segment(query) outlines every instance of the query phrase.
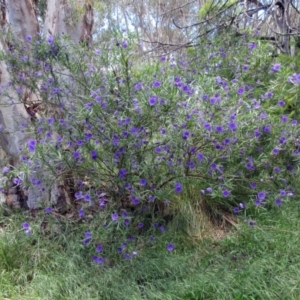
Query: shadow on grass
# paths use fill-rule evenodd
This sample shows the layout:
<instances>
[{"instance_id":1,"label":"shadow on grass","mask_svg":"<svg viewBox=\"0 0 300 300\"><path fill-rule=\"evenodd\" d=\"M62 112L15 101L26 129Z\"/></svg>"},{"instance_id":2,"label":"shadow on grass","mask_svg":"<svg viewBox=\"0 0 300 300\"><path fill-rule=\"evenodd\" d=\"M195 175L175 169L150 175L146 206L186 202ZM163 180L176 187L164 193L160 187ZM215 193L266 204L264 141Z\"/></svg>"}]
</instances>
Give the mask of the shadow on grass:
<instances>
[{"instance_id":1,"label":"shadow on grass","mask_svg":"<svg viewBox=\"0 0 300 300\"><path fill-rule=\"evenodd\" d=\"M196 243L192 243L181 235L168 232L151 244L140 237L131 247L137 249L137 256L126 260L122 255L108 254L117 244L113 245L104 253L107 258L106 263L99 265L92 262L91 257L94 252L94 245L83 246L82 241L82 233L87 225L80 223L70 226L61 221L54 223L47 233L38 232L39 220L31 220L33 232L32 236L26 236L20 228L23 221L28 215L21 214L1 215L1 224L5 224L0 230L0 297L14 299L117 299L187 299L191 300L228 299L242 300L247 299L300 299L300 256L299 252L300 242L300 211L295 203L290 203L265 215L257 217L255 226L251 227L241 221L238 229L218 240L208 238ZM172 238L176 246L174 252L167 252L165 245ZM89 225L96 228L96 219Z\"/></svg>"}]
</instances>

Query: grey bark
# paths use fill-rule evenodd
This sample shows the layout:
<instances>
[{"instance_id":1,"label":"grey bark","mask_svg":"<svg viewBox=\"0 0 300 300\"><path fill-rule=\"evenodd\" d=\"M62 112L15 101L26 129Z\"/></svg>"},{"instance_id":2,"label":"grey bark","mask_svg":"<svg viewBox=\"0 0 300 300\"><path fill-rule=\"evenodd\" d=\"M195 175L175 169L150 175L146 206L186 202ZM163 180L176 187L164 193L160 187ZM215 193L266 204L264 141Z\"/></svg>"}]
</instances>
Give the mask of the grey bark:
<instances>
[{"instance_id":1,"label":"grey bark","mask_svg":"<svg viewBox=\"0 0 300 300\"><path fill-rule=\"evenodd\" d=\"M45 21L40 27L35 5L36 1L32 0L8 0L1 2L1 7L0 24L4 33L11 34L17 42L22 42L29 36L33 37L39 34L46 36L64 34L68 35L74 43L83 42L87 44L91 43L92 30L93 26L93 8L83 0L76 0L73 6L64 0L48 0ZM21 147L25 147L29 139L29 135L24 133L20 125L22 122L28 120L29 116L23 103L17 101L18 98L16 93L10 86L10 76L5 65L2 61L0 67L0 84L7 91L9 96L0 95L0 125L4 128L0 132L0 146L4 151L10 166L16 166L20 160ZM35 208L39 207L41 202L50 201L54 203L61 203L70 201L67 194L68 188L64 186L61 182L56 181L51 188L51 191L48 196L37 186L31 186L28 190L24 190L9 183L5 199L6 203L13 206L29 206L29 208ZM9 46L8 42L3 36L0 40L0 50L6 50ZM26 97L32 100L36 99L37 95L27 92ZM0 170L0 181L6 180L5 176L1 175L1 168ZM22 200L28 199L28 203L22 204ZM3 195L1 195L0 201L3 202Z\"/></svg>"},{"instance_id":2,"label":"grey bark","mask_svg":"<svg viewBox=\"0 0 300 300\"><path fill-rule=\"evenodd\" d=\"M77 0L77 9L71 4L64 0L52 0L48 1L44 27L44 33L46 36L51 35L67 34L74 43L85 42L90 43L93 24L93 12L92 8L89 4L85 4L86 1L82 0Z\"/></svg>"}]
</instances>

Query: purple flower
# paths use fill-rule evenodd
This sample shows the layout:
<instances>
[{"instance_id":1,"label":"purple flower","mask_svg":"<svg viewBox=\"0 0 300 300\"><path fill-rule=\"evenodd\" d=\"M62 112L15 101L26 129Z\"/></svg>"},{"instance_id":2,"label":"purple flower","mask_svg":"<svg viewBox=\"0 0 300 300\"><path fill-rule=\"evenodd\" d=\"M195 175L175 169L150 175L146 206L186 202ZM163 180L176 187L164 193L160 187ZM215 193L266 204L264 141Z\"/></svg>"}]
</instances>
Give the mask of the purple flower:
<instances>
[{"instance_id":1,"label":"purple flower","mask_svg":"<svg viewBox=\"0 0 300 300\"><path fill-rule=\"evenodd\" d=\"M59 136L57 138L57 142L59 143L63 141L63 137Z\"/></svg>"},{"instance_id":2,"label":"purple flower","mask_svg":"<svg viewBox=\"0 0 300 300\"><path fill-rule=\"evenodd\" d=\"M187 139L190 135L190 131L188 130L184 130L182 137L184 140L188 140Z\"/></svg>"},{"instance_id":3,"label":"purple flower","mask_svg":"<svg viewBox=\"0 0 300 300\"><path fill-rule=\"evenodd\" d=\"M135 83L134 90L137 90L135 91L142 89L142 83L140 82L136 84Z\"/></svg>"},{"instance_id":4,"label":"purple flower","mask_svg":"<svg viewBox=\"0 0 300 300\"><path fill-rule=\"evenodd\" d=\"M285 190L280 190L280 196L284 197L285 195L286 197L286 193L287 194Z\"/></svg>"},{"instance_id":5,"label":"purple flower","mask_svg":"<svg viewBox=\"0 0 300 300\"><path fill-rule=\"evenodd\" d=\"M288 117L284 115L281 116L281 121L285 123L286 122L288 121Z\"/></svg>"},{"instance_id":6,"label":"purple flower","mask_svg":"<svg viewBox=\"0 0 300 300\"><path fill-rule=\"evenodd\" d=\"M160 132L162 135L166 134L166 129L162 128L161 127Z\"/></svg>"},{"instance_id":7,"label":"purple flower","mask_svg":"<svg viewBox=\"0 0 300 300\"><path fill-rule=\"evenodd\" d=\"M123 131L122 133L123 137L126 137L124 138L128 137L129 133L127 131Z\"/></svg>"},{"instance_id":8,"label":"purple flower","mask_svg":"<svg viewBox=\"0 0 300 300\"><path fill-rule=\"evenodd\" d=\"M223 129L221 125L216 125L215 127L215 131L216 133L220 133L223 132Z\"/></svg>"},{"instance_id":9,"label":"purple flower","mask_svg":"<svg viewBox=\"0 0 300 300\"><path fill-rule=\"evenodd\" d=\"M279 139L279 141L282 145L283 144L286 142L286 137L285 136L281 136Z\"/></svg>"},{"instance_id":10,"label":"purple flower","mask_svg":"<svg viewBox=\"0 0 300 300\"><path fill-rule=\"evenodd\" d=\"M213 96L210 98L210 104L214 105L217 101L219 99L217 97Z\"/></svg>"},{"instance_id":11,"label":"purple flower","mask_svg":"<svg viewBox=\"0 0 300 300\"><path fill-rule=\"evenodd\" d=\"M96 252L100 253L101 251L102 253L103 249L102 245L97 245L95 251L96 249Z\"/></svg>"},{"instance_id":12,"label":"purple flower","mask_svg":"<svg viewBox=\"0 0 300 300\"><path fill-rule=\"evenodd\" d=\"M196 168L195 167L195 165L193 161L187 161L186 164L186 166L192 169Z\"/></svg>"},{"instance_id":13,"label":"purple flower","mask_svg":"<svg viewBox=\"0 0 300 300\"><path fill-rule=\"evenodd\" d=\"M118 174L121 179L123 179L127 173L127 170L123 168L124 169L120 169L119 172L119 174Z\"/></svg>"},{"instance_id":14,"label":"purple flower","mask_svg":"<svg viewBox=\"0 0 300 300\"><path fill-rule=\"evenodd\" d=\"M80 158L81 154L79 150L77 150L73 153L73 157L76 159Z\"/></svg>"},{"instance_id":15,"label":"purple flower","mask_svg":"<svg viewBox=\"0 0 300 300\"><path fill-rule=\"evenodd\" d=\"M8 167L4 167L2 170L3 173L5 173L9 172L9 168Z\"/></svg>"},{"instance_id":16,"label":"purple flower","mask_svg":"<svg viewBox=\"0 0 300 300\"><path fill-rule=\"evenodd\" d=\"M171 243L167 244L167 247L166 247L169 252L173 251L174 249L174 245Z\"/></svg>"},{"instance_id":17,"label":"purple flower","mask_svg":"<svg viewBox=\"0 0 300 300\"><path fill-rule=\"evenodd\" d=\"M126 218L124 220L124 224L127 228L130 222L130 219Z\"/></svg>"},{"instance_id":18,"label":"purple flower","mask_svg":"<svg viewBox=\"0 0 300 300\"><path fill-rule=\"evenodd\" d=\"M240 211L238 207L234 207L233 210L233 212L237 214L238 212L239 214L239 210Z\"/></svg>"},{"instance_id":19,"label":"purple flower","mask_svg":"<svg viewBox=\"0 0 300 300\"><path fill-rule=\"evenodd\" d=\"M261 136L261 132L257 129L255 129L254 132L255 137L258 138Z\"/></svg>"},{"instance_id":20,"label":"purple flower","mask_svg":"<svg viewBox=\"0 0 300 300\"><path fill-rule=\"evenodd\" d=\"M226 190L224 190L222 194L224 198L225 197L229 197L230 193L230 191Z\"/></svg>"},{"instance_id":21,"label":"purple flower","mask_svg":"<svg viewBox=\"0 0 300 300\"><path fill-rule=\"evenodd\" d=\"M115 223L118 219L118 214L116 213L113 213L111 214L111 218Z\"/></svg>"},{"instance_id":22,"label":"purple flower","mask_svg":"<svg viewBox=\"0 0 300 300\"><path fill-rule=\"evenodd\" d=\"M243 87L239 87L237 90L237 94L240 95L244 94L244 90L245 91Z\"/></svg>"},{"instance_id":23,"label":"purple flower","mask_svg":"<svg viewBox=\"0 0 300 300\"><path fill-rule=\"evenodd\" d=\"M201 96L202 100L207 101L209 99L209 95L205 94L204 94Z\"/></svg>"},{"instance_id":24,"label":"purple flower","mask_svg":"<svg viewBox=\"0 0 300 300\"><path fill-rule=\"evenodd\" d=\"M83 143L84 142L80 139L76 141L76 144L79 146L81 146Z\"/></svg>"},{"instance_id":25,"label":"purple flower","mask_svg":"<svg viewBox=\"0 0 300 300\"><path fill-rule=\"evenodd\" d=\"M159 81L154 81L152 84L153 87L156 88L160 87L161 86L161 82Z\"/></svg>"},{"instance_id":26,"label":"purple flower","mask_svg":"<svg viewBox=\"0 0 300 300\"><path fill-rule=\"evenodd\" d=\"M246 168L249 170L253 170L254 168L254 167L252 162L248 162L246 165Z\"/></svg>"},{"instance_id":27,"label":"purple flower","mask_svg":"<svg viewBox=\"0 0 300 300\"><path fill-rule=\"evenodd\" d=\"M96 150L92 150L90 153L91 158L94 160L98 159L97 158L97 151Z\"/></svg>"},{"instance_id":28,"label":"purple flower","mask_svg":"<svg viewBox=\"0 0 300 300\"><path fill-rule=\"evenodd\" d=\"M154 228L158 228L159 225L158 222L154 222L153 225Z\"/></svg>"},{"instance_id":29,"label":"purple flower","mask_svg":"<svg viewBox=\"0 0 300 300\"><path fill-rule=\"evenodd\" d=\"M105 204L105 198L100 198L99 201L99 206L102 208L104 208Z\"/></svg>"},{"instance_id":30,"label":"purple flower","mask_svg":"<svg viewBox=\"0 0 300 300\"><path fill-rule=\"evenodd\" d=\"M148 198L149 202L154 202L155 201L155 197L153 195L149 195Z\"/></svg>"},{"instance_id":31,"label":"purple flower","mask_svg":"<svg viewBox=\"0 0 300 300\"><path fill-rule=\"evenodd\" d=\"M51 35L49 35L48 39L47 37L47 42L48 44L52 44L54 40L54 37Z\"/></svg>"},{"instance_id":32,"label":"purple flower","mask_svg":"<svg viewBox=\"0 0 300 300\"><path fill-rule=\"evenodd\" d=\"M215 163L211 163L210 168L212 169L216 169L217 168L217 164Z\"/></svg>"},{"instance_id":33,"label":"purple flower","mask_svg":"<svg viewBox=\"0 0 300 300\"><path fill-rule=\"evenodd\" d=\"M128 238L129 241L134 241L134 237L130 235Z\"/></svg>"},{"instance_id":34,"label":"purple flower","mask_svg":"<svg viewBox=\"0 0 300 300\"><path fill-rule=\"evenodd\" d=\"M84 239L83 241L83 245L87 246L90 242L90 239Z\"/></svg>"},{"instance_id":35,"label":"purple flower","mask_svg":"<svg viewBox=\"0 0 300 300\"><path fill-rule=\"evenodd\" d=\"M279 198L278 197L275 201L275 203L278 207L279 206L282 204L282 200Z\"/></svg>"},{"instance_id":36,"label":"purple flower","mask_svg":"<svg viewBox=\"0 0 300 300\"><path fill-rule=\"evenodd\" d=\"M155 150L156 153L160 153L162 151L160 147L156 147Z\"/></svg>"},{"instance_id":37,"label":"purple flower","mask_svg":"<svg viewBox=\"0 0 300 300\"><path fill-rule=\"evenodd\" d=\"M181 81L182 80L178 77L175 77L174 80L175 83L180 83Z\"/></svg>"},{"instance_id":38,"label":"purple flower","mask_svg":"<svg viewBox=\"0 0 300 300\"><path fill-rule=\"evenodd\" d=\"M262 191L260 192L258 192L257 196L259 200L264 200L266 196L266 193Z\"/></svg>"},{"instance_id":39,"label":"purple flower","mask_svg":"<svg viewBox=\"0 0 300 300\"><path fill-rule=\"evenodd\" d=\"M157 102L157 96L151 96L148 101L148 102L150 106L154 106Z\"/></svg>"},{"instance_id":40,"label":"purple flower","mask_svg":"<svg viewBox=\"0 0 300 300\"><path fill-rule=\"evenodd\" d=\"M248 221L249 226L253 227L255 225L255 221L250 220L249 223Z\"/></svg>"},{"instance_id":41,"label":"purple flower","mask_svg":"<svg viewBox=\"0 0 300 300\"><path fill-rule=\"evenodd\" d=\"M292 120L291 123L291 125L297 125L298 123L298 121L296 120Z\"/></svg>"},{"instance_id":42,"label":"purple flower","mask_svg":"<svg viewBox=\"0 0 300 300\"><path fill-rule=\"evenodd\" d=\"M279 100L278 102L278 106L279 106L283 107L285 104L286 103L282 100Z\"/></svg>"},{"instance_id":43,"label":"purple flower","mask_svg":"<svg viewBox=\"0 0 300 300\"><path fill-rule=\"evenodd\" d=\"M160 226L160 230L161 232L165 232L166 230L164 226L162 226L164 225Z\"/></svg>"},{"instance_id":44,"label":"purple flower","mask_svg":"<svg viewBox=\"0 0 300 300\"><path fill-rule=\"evenodd\" d=\"M78 212L79 217L82 217L80 218L84 217L84 213L85 214L83 209L80 209Z\"/></svg>"},{"instance_id":45,"label":"purple flower","mask_svg":"<svg viewBox=\"0 0 300 300\"><path fill-rule=\"evenodd\" d=\"M249 69L249 65L244 65L242 69L245 71L247 71Z\"/></svg>"},{"instance_id":46,"label":"purple flower","mask_svg":"<svg viewBox=\"0 0 300 300\"><path fill-rule=\"evenodd\" d=\"M211 124L207 122L205 122L203 126L204 126L204 129L210 131L211 129Z\"/></svg>"},{"instance_id":47,"label":"purple flower","mask_svg":"<svg viewBox=\"0 0 300 300\"><path fill-rule=\"evenodd\" d=\"M92 236L91 232L87 231L84 232L85 239L91 239L92 237Z\"/></svg>"},{"instance_id":48,"label":"purple flower","mask_svg":"<svg viewBox=\"0 0 300 300\"><path fill-rule=\"evenodd\" d=\"M229 123L228 128L228 129L232 131L236 131L237 129L237 124L236 123L232 121L232 122Z\"/></svg>"},{"instance_id":49,"label":"purple flower","mask_svg":"<svg viewBox=\"0 0 300 300\"><path fill-rule=\"evenodd\" d=\"M191 154L195 153L196 152L196 148L195 147L191 147L190 150Z\"/></svg>"},{"instance_id":50,"label":"purple flower","mask_svg":"<svg viewBox=\"0 0 300 300\"><path fill-rule=\"evenodd\" d=\"M140 203L139 199L134 196L131 196L131 200L134 205L138 205Z\"/></svg>"},{"instance_id":51,"label":"purple flower","mask_svg":"<svg viewBox=\"0 0 300 300\"><path fill-rule=\"evenodd\" d=\"M273 93L269 91L265 93L264 97L268 99L272 97L273 95Z\"/></svg>"},{"instance_id":52,"label":"purple flower","mask_svg":"<svg viewBox=\"0 0 300 300\"><path fill-rule=\"evenodd\" d=\"M147 183L146 179L140 179L140 185L145 186Z\"/></svg>"},{"instance_id":53,"label":"purple flower","mask_svg":"<svg viewBox=\"0 0 300 300\"><path fill-rule=\"evenodd\" d=\"M13 178L13 183L16 185L20 185L22 181L20 178Z\"/></svg>"},{"instance_id":54,"label":"purple flower","mask_svg":"<svg viewBox=\"0 0 300 300\"><path fill-rule=\"evenodd\" d=\"M181 193L182 192L182 188L180 183L178 182L177 181L174 185L176 194L177 193Z\"/></svg>"},{"instance_id":55,"label":"purple flower","mask_svg":"<svg viewBox=\"0 0 300 300\"><path fill-rule=\"evenodd\" d=\"M144 227L144 223L143 222L139 222L137 226L139 229L143 228Z\"/></svg>"},{"instance_id":56,"label":"purple flower","mask_svg":"<svg viewBox=\"0 0 300 300\"><path fill-rule=\"evenodd\" d=\"M96 264L103 264L104 262L104 258L96 256L93 256L92 259Z\"/></svg>"},{"instance_id":57,"label":"purple flower","mask_svg":"<svg viewBox=\"0 0 300 300\"><path fill-rule=\"evenodd\" d=\"M82 198L83 198L83 192L81 191L77 191L79 192L76 192L74 196L75 196L76 200L78 200Z\"/></svg>"},{"instance_id":58,"label":"purple flower","mask_svg":"<svg viewBox=\"0 0 300 300\"><path fill-rule=\"evenodd\" d=\"M207 187L209 188L206 188L206 190L208 193L212 193L213 189L211 187Z\"/></svg>"},{"instance_id":59,"label":"purple flower","mask_svg":"<svg viewBox=\"0 0 300 300\"><path fill-rule=\"evenodd\" d=\"M258 45L254 42L250 42L248 45L248 49L251 50L255 49L257 46Z\"/></svg>"},{"instance_id":60,"label":"purple flower","mask_svg":"<svg viewBox=\"0 0 300 300\"><path fill-rule=\"evenodd\" d=\"M124 256L125 259L130 259L131 257L131 255L127 253L125 253Z\"/></svg>"},{"instance_id":61,"label":"purple flower","mask_svg":"<svg viewBox=\"0 0 300 300\"><path fill-rule=\"evenodd\" d=\"M34 151L35 153L35 149L37 142L36 144L36 140L30 139L28 142L28 148L29 152L33 153Z\"/></svg>"},{"instance_id":62,"label":"purple flower","mask_svg":"<svg viewBox=\"0 0 300 300\"><path fill-rule=\"evenodd\" d=\"M27 230L31 227L30 226L28 222L24 222L22 225L22 229Z\"/></svg>"},{"instance_id":63,"label":"purple flower","mask_svg":"<svg viewBox=\"0 0 300 300\"><path fill-rule=\"evenodd\" d=\"M128 47L127 43L124 39L122 42L122 48L124 48L124 49Z\"/></svg>"},{"instance_id":64,"label":"purple flower","mask_svg":"<svg viewBox=\"0 0 300 300\"><path fill-rule=\"evenodd\" d=\"M280 63L276 63L272 66L271 71L272 72L278 72L280 70L281 66L281 64Z\"/></svg>"},{"instance_id":65,"label":"purple flower","mask_svg":"<svg viewBox=\"0 0 300 300\"><path fill-rule=\"evenodd\" d=\"M46 213L50 213L54 210L50 207L46 207L44 211Z\"/></svg>"},{"instance_id":66,"label":"purple flower","mask_svg":"<svg viewBox=\"0 0 300 300\"><path fill-rule=\"evenodd\" d=\"M258 199L254 202L255 206L259 206L261 204L261 200Z\"/></svg>"},{"instance_id":67,"label":"purple flower","mask_svg":"<svg viewBox=\"0 0 300 300\"><path fill-rule=\"evenodd\" d=\"M88 202L91 200L91 196L88 194L87 193L84 197L84 200Z\"/></svg>"},{"instance_id":68,"label":"purple flower","mask_svg":"<svg viewBox=\"0 0 300 300\"><path fill-rule=\"evenodd\" d=\"M202 153L198 153L197 155L197 159L200 161L202 161L204 159L204 155Z\"/></svg>"}]
</instances>

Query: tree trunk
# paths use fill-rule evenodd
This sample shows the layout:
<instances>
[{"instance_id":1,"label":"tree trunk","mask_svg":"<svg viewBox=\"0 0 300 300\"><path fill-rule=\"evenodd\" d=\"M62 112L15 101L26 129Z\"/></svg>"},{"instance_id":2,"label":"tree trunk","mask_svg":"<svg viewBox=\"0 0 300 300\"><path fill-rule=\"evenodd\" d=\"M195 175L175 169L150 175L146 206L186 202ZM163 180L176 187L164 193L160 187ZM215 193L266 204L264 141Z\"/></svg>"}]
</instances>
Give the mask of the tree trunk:
<instances>
[{"instance_id":1,"label":"tree trunk","mask_svg":"<svg viewBox=\"0 0 300 300\"><path fill-rule=\"evenodd\" d=\"M7 0L0 3L1 7L0 24L7 37L10 33L16 42L24 42L29 36L34 37L38 34L46 36L63 34L68 35L71 40L75 43L83 42L87 44L91 43L93 20L93 11L91 5L87 4L82 0L77 0L73 5L69 4L64 0L48 0L45 16L45 23L40 25L36 7L36 0ZM21 125L30 117L25 108L23 103L18 103L18 96L14 90L10 87L10 76L6 68L5 64L1 62L0 67L0 81L1 87L10 95L8 97L0 93L0 147L4 150L7 164L13 167L19 163L21 150L27 143L29 139L29 135L23 132ZM13 184L9 184L6 201L15 206L22 206L20 203L28 196L28 207L33 208L39 207L39 200L45 201L45 195L35 186L31 186L27 192L13 186ZM62 187L60 184L59 188L55 185L51 191L51 195L52 201L56 202L61 201ZM0 50L9 50L12 46L7 38L3 37L0 40ZM35 94L29 94L29 100L35 99ZM5 180L4 175L0 180Z\"/></svg>"},{"instance_id":2,"label":"tree trunk","mask_svg":"<svg viewBox=\"0 0 300 300\"><path fill-rule=\"evenodd\" d=\"M63 0L48 0L47 10L46 15L44 27L44 35L52 35L65 34L69 36L74 43L84 42L89 44L91 42L91 38L93 23L93 12L92 8L90 4L85 4L86 0L77 0L75 5L67 4L67 1Z\"/></svg>"}]
</instances>

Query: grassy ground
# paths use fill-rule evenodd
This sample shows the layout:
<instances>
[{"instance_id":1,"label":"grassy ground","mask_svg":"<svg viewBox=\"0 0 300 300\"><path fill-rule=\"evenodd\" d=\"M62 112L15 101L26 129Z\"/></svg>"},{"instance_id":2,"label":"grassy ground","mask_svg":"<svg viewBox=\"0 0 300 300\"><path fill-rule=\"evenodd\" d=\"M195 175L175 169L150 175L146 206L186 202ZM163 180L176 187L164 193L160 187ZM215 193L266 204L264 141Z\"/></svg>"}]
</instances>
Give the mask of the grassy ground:
<instances>
[{"instance_id":1,"label":"grassy ground","mask_svg":"<svg viewBox=\"0 0 300 300\"><path fill-rule=\"evenodd\" d=\"M138 255L131 260L119 259L111 259L103 265L97 265L91 262L91 249L82 245L80 239L86 224L73 224L60 220L51 226L52 229L41 234L34 230L41 222L30 220L33 225L33 236L27 236L20 230L22 222L29 217L26 213L12 214L5 209L0 212L0 299L19 299L98 299L123 300L130 299L186 299L190 300L255 299L271 300L280 299L300 299L300 206L295 202L258 216L255 227L251 227L241 220L237 228L220 240L207 238L198 243L184 242L183 237L172 238L176 246L173 252L166 252L165 244L171 237L171 233L166 232L164 237L147 247L140 243Z\"/></svg>"}]
</instances>

